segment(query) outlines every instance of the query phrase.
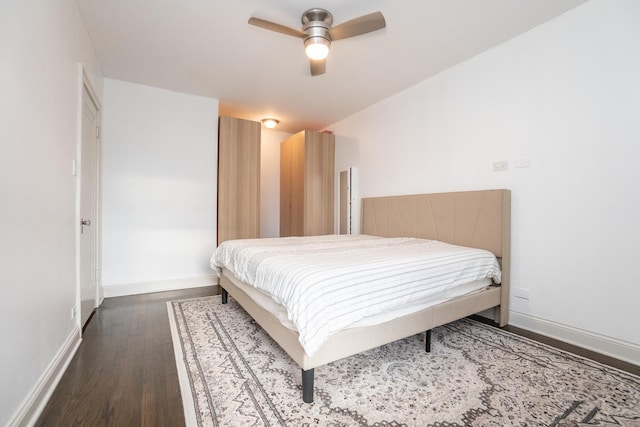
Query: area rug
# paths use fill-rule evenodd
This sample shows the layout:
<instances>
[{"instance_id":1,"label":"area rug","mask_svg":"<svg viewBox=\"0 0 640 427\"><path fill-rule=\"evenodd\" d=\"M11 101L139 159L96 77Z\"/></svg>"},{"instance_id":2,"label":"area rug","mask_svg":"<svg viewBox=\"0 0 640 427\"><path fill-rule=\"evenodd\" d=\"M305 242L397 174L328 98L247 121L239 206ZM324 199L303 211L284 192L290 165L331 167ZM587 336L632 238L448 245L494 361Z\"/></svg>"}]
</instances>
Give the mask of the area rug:
<instances>
[{"instance_id":1,"label":"area rug","mask_svg":"<svg viewBox=\"0 0 640 427\"><path fill-rule=\"evenodd\" d=\"M301 400L301 370L231 297L227 305L222 305L220 296L169 302L168 307L187 425L200 426L552 426L596 425L617 426L640 426L640 377L558 350L485 324L465 319L433 329L431 354L424 351L424 334L410 337L315 369L314 403L306 404Z\"/></svg>"}]
</instances>

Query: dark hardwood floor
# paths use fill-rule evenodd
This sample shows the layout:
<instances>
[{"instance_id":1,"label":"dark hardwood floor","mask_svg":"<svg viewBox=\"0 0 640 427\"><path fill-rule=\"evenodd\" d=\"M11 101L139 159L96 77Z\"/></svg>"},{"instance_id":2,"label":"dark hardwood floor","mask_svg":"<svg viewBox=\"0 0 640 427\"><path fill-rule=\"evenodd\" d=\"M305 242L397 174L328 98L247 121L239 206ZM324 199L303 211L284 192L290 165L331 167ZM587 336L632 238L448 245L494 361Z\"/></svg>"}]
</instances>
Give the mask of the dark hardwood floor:
<instances>
[{"instance_id":1,"label":"dark hardwood floor","mask_svg":"<svg viewBox=\"0 0 640 427\"><path fill-rule=\"evenodd\" d=\"M217 286L105 299L85 328L83 341L40 417L36 426L184 426L184 417L166 305L168 301L216 294Z\"/></svg>"},{"instance_id":2,"label":"dark hardwood floor","mask_svg":"<svg viewBox=\"0 0 640 427\"><path fill-rule=\"evenodd\" d=\"M640 376L640 366L636 365L596 352L552 338L548 337L513 326L508 325L502 329L539 342L598 362L605 365L611 366L620 370L628 372L632 374ZM475 320L481 321L488 324L495 325L490 319L483 318L479 316L470 316Z\"/></svg>"},{"instance_id":3,"label":"dark hardwood floor","mask_svg":"<svg viewBox=\"0 0 640 427\"><path fill-rule=\"evenodd\" d=\"M85 328L83 341L38 421L37 426L184 426L184 417L166 306L166 301L210 295L218 290L214 287L175 291L106 299ZM508 326L507 330L598 361L640 376L640 367L576 347L517 328Z\"/></svg>"}]
</instances>

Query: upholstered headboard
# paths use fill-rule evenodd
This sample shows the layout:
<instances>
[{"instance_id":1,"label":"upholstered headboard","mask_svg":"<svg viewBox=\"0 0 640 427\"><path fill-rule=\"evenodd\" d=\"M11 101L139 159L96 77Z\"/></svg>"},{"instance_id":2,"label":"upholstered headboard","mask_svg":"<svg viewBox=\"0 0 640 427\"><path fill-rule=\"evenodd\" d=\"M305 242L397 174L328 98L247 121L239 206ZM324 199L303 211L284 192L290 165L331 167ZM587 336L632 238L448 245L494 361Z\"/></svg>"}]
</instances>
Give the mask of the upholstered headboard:
<instances>
[{"instance_id":1,"label":"upholstered headboard","mask_svg":"<svg viewBox=\"0 0 640 427\"><path fill-rule=\"evenodd\" d=\"M475 191L366 198L362 199L362 233L387 237L415 237L438 240L454 244L491 250L497 257L503 257L505 250L509 251L510 227L510 189Z\"/></svg>"}]
</instances>

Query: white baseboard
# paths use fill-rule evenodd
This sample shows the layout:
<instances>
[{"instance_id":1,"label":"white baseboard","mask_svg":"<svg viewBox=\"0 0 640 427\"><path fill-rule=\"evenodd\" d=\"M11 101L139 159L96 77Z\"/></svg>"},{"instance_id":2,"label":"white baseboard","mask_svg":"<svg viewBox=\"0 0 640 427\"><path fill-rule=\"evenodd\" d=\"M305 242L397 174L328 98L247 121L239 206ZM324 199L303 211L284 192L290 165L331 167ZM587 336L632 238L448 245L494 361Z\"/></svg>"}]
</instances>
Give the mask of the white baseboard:
<instances>
[{"instance_id":1,"label":"white baseboard","mask_svg":"<svg viewBox=\"0 0 640 427\"><path fill-rule=\"evenodd\" d=\"M198 277L193 277L177 279L155 281L109 285L103 285L104 295L105 298L140 294L201 287L217 285L218 281L217 276L200 276Z\"/></svg>"},{"instance_id":2,"label":"white baseboard","mask_svg":"<svg viewBox=\"0 0 640 427\"><path fill-rule=\"evenodd\" d=\"M16 412L9 421L7 425L11 427L26 426L33 426L37 421L76 352L81 342L80 330L75 328L67 338L54 358L31 391L24 400Z\"/></svg>"},{"instance_id":3,"label":"white baseboard","mask_svg":"<svg viewBox=\"0 0 640 427\"><path fill-rule=\"evenodd\" d=\"M627 362L640 366L640 346L635 344L580 329L517 312L510 311L509 316L509 324L533 332L590 350Z\"/></svg>"}]
</instances>

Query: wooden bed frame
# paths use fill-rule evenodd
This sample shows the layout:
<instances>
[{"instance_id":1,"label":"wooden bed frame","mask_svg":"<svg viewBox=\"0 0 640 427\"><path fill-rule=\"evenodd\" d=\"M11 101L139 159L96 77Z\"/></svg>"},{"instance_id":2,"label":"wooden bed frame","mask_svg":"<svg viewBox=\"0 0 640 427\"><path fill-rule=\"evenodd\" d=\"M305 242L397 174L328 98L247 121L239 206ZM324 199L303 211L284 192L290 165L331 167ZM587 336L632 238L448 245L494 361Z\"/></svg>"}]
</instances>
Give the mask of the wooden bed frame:
<instances>
[{"instance_id":1,"label":"wooden bed frame","mask_svg":"<svg viewBox=\"0 0 640 427\"><path fill-rule=\"evenodd\" d=\"M306 355L298 340L298 333L283 326L276 317L256 303L245 291L250 286L241 282L228 271L223 269L220 278L224 304L229 293L290 356L302 369L303 401L309 403L313 401L313 368L410 336L427 331L427 352L430 346L430 330L435 327L493 308L495 321L504 327L508 321L510 254L510 190L483 190L477 191L369 198L362 199L362 233L387 237L415 237L438 240L458 245L487 249L495 254L500 261L502 269L502 282L500 286L491 286L485 290L451 300L409 315L391 320L377 325L346 329L333 336L312 356Z\"/></svg>"}]
</instances>

